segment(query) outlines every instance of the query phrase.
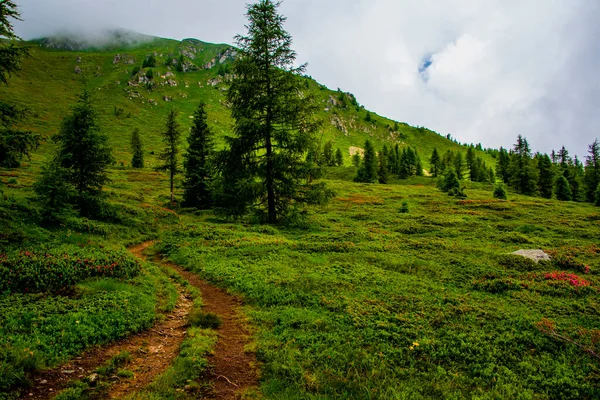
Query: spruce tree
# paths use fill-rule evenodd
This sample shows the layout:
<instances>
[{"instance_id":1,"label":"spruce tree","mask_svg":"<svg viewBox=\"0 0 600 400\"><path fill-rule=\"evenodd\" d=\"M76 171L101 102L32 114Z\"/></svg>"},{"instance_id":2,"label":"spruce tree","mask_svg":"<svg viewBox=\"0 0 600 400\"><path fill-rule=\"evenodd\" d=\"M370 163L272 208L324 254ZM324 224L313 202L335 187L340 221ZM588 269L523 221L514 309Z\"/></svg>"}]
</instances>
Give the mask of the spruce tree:
<instances>
[{"instance_id":1,"label":"spruce tree","mask_svg":"<svg viewBox=\"0 0 600 400\"><path fill-rule=\"evenodd\" d=\"M339 149L341 148L337 148L335 155L335 165L339 166L343 166L344 163L342 151Z\"/></svg>"},{"instance_id":2,"label":"spruce tree","mask_svg":"<svg viewBox=\"0 0 600 400\"><path fill-rule=\"evenodd\" d=\"M584 176L584 170L583 165L578 159L576 155L572 160L568 168L569 173L565 175L568 179L571 189L573 201L582 201L585 199Z\"/></svg>"},{"instance_id":3,"label":"spruce tree","mask_svg":"<svg viewBox=\"0 0 600 400\"><path fill-rule=\"evenodd\" d=\"M183 204L188 207L195 207L199 209L207 209L211 207L212 201L211 193L209 188L213 175L213 163L211 159L214 145L212 135L207 123L207 115L204 104L200 103L198 107L194 113L191 131L188 137L188 149L184 157L184 185Z\"/></svg>"},{"instance_id":4,"label":"spruce tree","mask_svg":"<svg viewBox=\"0 0 600 400\"><path fill-rule=\"evenodd\" d=\"M467 149L466 158L466 162L467 168L469 172L469 179L472 181L479 181L479 171L476 158L475 152L472 146Z\"/></svg>"},{"instance_id":5,"label":"spruce tree","mask_svg":"<svg viewBox=\"0 0 600 400\"><path fill-rule=\"evenodd\" d=\"M600 144L597 138L593 143L589 145L588 155L586 157L585 174L584 178L585 184L585 196L587 201L591 202L595 202L595 193L596 189L600 183Z\"/></svg>"},{"instance_id":6,"label":"spruce tree","mask_svg":"<svg viewBox=\"0 0 600 400\"><path fill-rule=\"evenodd\" d=\"M366 140L365 144L364 155L363 159L359 168L356 176L354 180L357 182L373 183L378 180L378 161L376 153L370 141Z\"/></svg>"},{"instance_id":7,"label":"spruce tree","mask_svg":"<svg viewBox=\"0 0 600 400\"><path fill-rule=\"evenodd\" d=\"M57 162L66 172L64 179L73 186L77 193L77 199L82 215L89 216L99 211L97 207L100 200L103 186L109 181L107 169L114 161L111 149L108 144L108 138L100 130L97 120L97 116L92 104L91 94L85 89L70 114L63 119L59 133L53 139L58 143Z\"/></svg>"},{"instance_id":8,"label":"spruce tree","mask_svg":"<svg viewBox=\"0 0 600 400\"><path fill-rule=\"evenodd\" d=\"M415 175L418 176L423 176L423 168L421 160L418 154L418 152L416 148L414 148L415 166Z\"/></svg>"},{"instance_id":9,"label":"spruce tree","mask_svg":"<svg viewBox=\"0 0 600 400\"><path fill-rule=\"evenodd\" d=\"M55 157L42 167L41 172L34 185L34 190L37 196L37 201L41 207L41 221L43 226L57 226L65 220L72 211L72 207L71 203L75 194L74 189L68 182L68 170L62 167L59 159Z\"/></svg>"},{"instance_id":10,"label":"spruce tree","mask_svg":"<svg viewBox=\"0 0 600 400\"><path fill-rule=\"evenodd\" d=\"M561 175L556 182L556 188L555 190L557 199L563 201L572 201L572 195L571 188L568 181L565 177Z\"/></svg>"},{"instance_id":11,"label":"spruce tree","mask_svg":"<svg viewBox=\"0 0 600 400\"><path fill-rule=\"evenodd\" d=\"M140 135L139 129L135 128L132 133L131 140L132 159L131 164L132 168L144 168L144 162L143 147Z\"/></svg>"},{"instance_id":12,"label":"spruce tree","mask_svg":"<svg viewBox=\"0 0 600 400\"><path fill-rule=\"evenodd\" d=\"M508 184L510 181L510 156L507 150L501 147L500 147L497 160L496 171L499 177L503 183Z\"/></svg>"},{"instance_id":13,"label":"spruce tree","mask_svg":"<svg viewBox=\"0 0 600 400\"><path fill-rule=\"evenodd\" d=\"M398 177L401 179L406 179L412 175L411 157L408 152L409 149L403 148L400 153L398 165Z\"/></svg>"},{"instance_id":14,"label":"spruce tree","mask_svg":"<svg viewBox=\"0 0 600 400\"><path fill-rule=\"evenodd\" d=\"M438 177L441 171L441 159L437 150L438 149L434 147L429 161L430 163L430 171L433 177Z\"/></svg>"},{"instance_id":15,"label":"spruce tree","mask_svg":"<svg viewBox=\"0 0 600 400\"><path fill-rule=\"evenodd\" d=\"M527 140L520 135L517 137L517 142L514 146L514 151L510 166L510 183L518 193L528 195L534 195L537 189L537 174L532 164L531 152Z\"/></svg>"},{"instance_id":16,"label":"spruce tree","mask_svg":"<svg viewBox=\"0 0 600 400\"><path fill-rule=\"evenodd\" d=\"M362 158L358 152L356 152L352 157L352 165L357 168L359 169Z\"/></svg>"},{"instance_id":17,"label":"spruce tree","mask_svg":"<svg viewBox=\"0 0 600 400\"><path fill-rule=\"evenodd\" d=\"M335 161L333 149L333 144L331 140L330 140L325 143L323 150L323 162L324 162L326 166L333 166L335 165Z\"/></svg>"},{"instance_id":18,"label":"spruce tree","mask_svg":"<svg viewBox=\"0 0 600 400\"><path fill-rule=\"evenodd\" d=\"M163 133L163 142L165 145L163 152L159 155L159 159L164 162L155 169L162 171L166 171L169 173L170 189L170 201L172 205L174 202L174 179L176 174L180 172L178 163L179 161L179 144L181 135L179 123L176 120L176 114L175 110L171 109L168 114L165 123L165 127Z\"/></svg>"},{"instance_id":19,"label":"spruce tree","mask_svg":"<svg viewBox=\"0 0 600 400\"><path fill-rule=\"evenodd\" d=\"M388 176L389 174L387 160L387 154L382 150L378 155L378 179L379 183L383 184L387 184L388 182Z\"/></svg>"},{"instance_id":20,"label":"spruce tree","mask_svg":"<svg viewBox=\"0 0 600 400\"><path fill-rule=\"evenodd\" d=\"M554 174L552 162L550 158L547 154L539 155L536 157L538 161L537 165L538 173L538 190L541 196L548 199L552 198L553 193L554 189Z\"/></svg>"},{"instance_id":21,"label":"spruce tree","mask_svg":"<svg viewBox=\"0 0 600 400\"><path fill-rule=\"evenodd\" d=\"M444 175L438 178L437 185L439 189L445 192L448 192L452 190L460 190L460 182L456 173L453 168L448 168L444 174Z\"/></svg>"},{"instance_id":22,"label":"spruce tree","mask_svg":"<svg viewBox=\"0 0 600 400\"><path fill-rule=\"evenodd\" d=\"M461 152L459 152L461 151L457 152L454 158L454 168L458 179L461 180L464 178L464 174L465 164L464 158Z\"/></svg>"},{"instance_id":23,"label":"spruce tree","mask_svg":"<svg viewBox=\"0 0 600 400\"><path fill-rule=\"evenodd\" d=\"M306 176L305 154L314 141L314 135L321 123L314 117L318 107L312 96L306 91L300 76L305 70L305 66L295 67L296 53L291 48L292 38L282 27L286 19L277 12L279 4L269 0L261 0L255 4L247 6L248 34L236 36L238 55L232 66L232 76L227 96L234 122L234 137L227 138L227 149L220 155L221 175L219 185L219 199L227 214L237 216L251 208L260 213L264 213L268 223L275 223L300 205L327 198L317 193L325 193L324 184L306 186L301 183Z\"/></svg>"},{"instance_id":24,"label":"spruce tree","mask_svg":"<svg viewBox=\"0 0 600 400\"><path fill-rule=\"evenodd\" d=\"M23 121L27 114L27 110L19 108L15 105L0 101L0 167L14 168L20 166L21 159L25 155L29 157L30 153L38 147L41 138L38 134L18 128L19 123ZM0 2L0 38L8 40L0 40L0 83L8 86L8 78L14 73L19 71L22 57L28 55L28 48L14 45L20 39L14 32L10 19L20 20L20 14L15 3L9 0Z\"/></svg>"}]
</instances>

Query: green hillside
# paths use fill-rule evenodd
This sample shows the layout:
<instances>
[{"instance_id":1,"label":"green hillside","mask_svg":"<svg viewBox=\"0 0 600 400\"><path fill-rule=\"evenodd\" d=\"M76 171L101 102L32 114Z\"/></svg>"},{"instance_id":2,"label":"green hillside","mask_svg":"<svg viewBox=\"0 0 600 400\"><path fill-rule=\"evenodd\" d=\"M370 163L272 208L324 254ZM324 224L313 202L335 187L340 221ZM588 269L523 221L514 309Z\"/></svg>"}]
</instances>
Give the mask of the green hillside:
<instances>
[{"instance_id":1,"label":"green hillside","mask_svg":"<svg viewBox=\"0 0 600 400\"><path fill-rule=\"evenodd\" d=\"M43 138L49 138L58 130L61 120L84 87L83 80L94 92L95 102L101 117L101 125L110 138L118 164L128 165L130 161L129 138L133 128L140 128L146 150L157 153L160 147L160 133L167 111L173 108L179 112L179 121L185 127L190 126L190 118L199 101L206 102L211 127L217 136L217 141L232 130L232 122L226 105L223 78L235 54L235 49L227 45L210 44L194 39L180 41L142 36L126 41L121 34L100 48L90 44L77 42L70 38L41 39L31 42L31 57L24 60L21 73L11 79L9 87L0 87L0 98L10 98L12 102L29 108L32 112L26 127L42 134ZM314 94L321 106L318 116L323 122L320 138L322 143L332 139L334 147L342 150L348 163L350 159L349 147L364 147L365 139L371 139L378 150L385 144L416 147L427 169L430 154L435 146L442 153L449 149L460 150L461 146L428 129L412 127L404 123L399 123L373 113L371 122L364 121L368 111L360 107L352 95L329 89L306 76L306 88ZM34 156L33 162L37 163L49 151L47 142ZM150 54L156 58L156 67L142 68L144 61ZM479 152L488 165L494 165L489 155ZM156 159L149 155L148 166L156 165ZM150 68L154 76L151 81L145 77ZM133 74L135 66L140 68L139 73Z\"/></svg>"},{"instance_id":2,"label":"green hillside","mask_svg":"<svg viewBox=\"0 0 600 400\"><path fill-rule=\"evenodd\" d=\"M432 131L390 120L362 108L351 94L327 88L308 77L301 78L320 104L318 116L323 122L318 138L343 151L346 167L328 167L321 181L335 193L328 203L306 207L299 218L276 224L262 224L251 215L233 221L211 210L196 210L168 203L168 174L154 170L163 147L161 133L167 113L174 108L186 135L199 101L207 103L208 121L219 147L233 128L223 80L236 49L191 39L176 41L117 31L102 43L64 37L35 40L21 72L0 88L0 100L30 109L22 127L43 135L44 142L21 167L0 169L0 400L58 393L57 399L106 399L111 388L128 382L133 385L114 398L135 399L233 398L256 399L600 399L600 247L598 243L599 208L583 202L562 201L522 195L508 188L508 199L493 198L493 183L462 180L468 198L451 197L437 188L435 178L423 176L395 179L386 185L353 182L356 168L350 165L350 147L362 148L366 139L373 140L376 149L397 144L417 148L426 169L432 148L466 152L466 148ZM84 80L93 95L102 131L108 135L117 163L109 168L110 182L103 187L106 213L90 219L68 211L58 226L44 223L42 208L32 188L44 162L54 154L52 138L84 87ZM175 334L155 328L174 318L180 319L181 345L168 358L146 342L89 367L85 374L71 366L80 359L89 361L88 349L102 350L136 334L157 335L156 344ZM248 354L261 379L239 389L234 374L217 372L213 356L220 354L230 363ZM131 169L130 136L135 127L141 131L145 152L145 168ZM217 291L235 306L223 314L207 312L211 297L207 289ZM136 365L130 358L143 359L156 350L163 368ZM512 253L519 250L542 250L551 258L538 262ZM226 330L224 315L247 328L248 336ZM227 335L240 346L236 353L218 346ZM147 385L138 384L136 373L157 370ZM59 376L60 385L50 387L49 377L48 368ZM490 167L495 165L491 154L475 151ZM175 186L180 199L183 179L178 174Z\"/></svg>"}]
</instances>

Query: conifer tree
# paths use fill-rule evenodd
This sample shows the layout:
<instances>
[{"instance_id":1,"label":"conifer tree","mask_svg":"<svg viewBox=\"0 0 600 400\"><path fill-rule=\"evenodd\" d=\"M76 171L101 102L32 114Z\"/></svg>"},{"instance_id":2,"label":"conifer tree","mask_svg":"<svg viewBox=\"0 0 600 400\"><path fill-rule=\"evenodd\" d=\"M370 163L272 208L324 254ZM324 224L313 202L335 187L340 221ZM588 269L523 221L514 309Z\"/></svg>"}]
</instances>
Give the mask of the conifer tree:
<instances>
[{"instance_id":1,"label":"conifer tree","mask_svg":"<svg viewBox=\"0 0 600 400\"><path fill-rule=\"evenodd\" d=\"M415 168L415 175L418 176L423 176L423 168L421 160L418 154L418 152L416 148L414 148Z\"/></svg>"},{"instance_id":2,"label":"conifer tree","mask_svg":"<svg viewBox=\"0 0 600 400\"><path fill-rule=\"evenodd\" d=\"M497 160L496 172L503 183L508 184L510 181L510 156L507 150L501 147L500 147Z\"/></svg>"},{"instance_id":3,"label":"conifer tree","mask_svg":"<svg viewBox=\"0 0 600 400\"><path fill-rule=\"evenodd\" d=\"M537 175L532 163L530 148L526 139L519 135L517 139L517 143L514 146L514 151L511 162L510 167L511 184L519 194L531 195L535 194L537 187Z\"/></svg>"},{"instance_id":4,"label":"conifer tree","mask_svg":"<svg viewBox=\"0 0 600 400\"><path fill-rule=\"evenodd\" d=\"M190 207L195 207L199 209L207 209L211 207L212 203L212 196L209 188L213 175L214 167L213 169L212 155L214 145L212 135L207 123L207 115L204 104L200 103L194 114L190 133L188 137L188 149L184 157L184 184L183 205Z\"/></svg>"},{"instance_id":5,"label":"conifer tree","mask_svg":"<svg viewBox=\"0 0 600 400\"><path fill-rule=\"evenodd\" d=\"M552 198L553 193L554 189L554 174L552 162L550 158L547 154L539 155L536 157L538 161L537 165L538 173L538 190L541 196L548 199Z\"/></svg>"},{"instance_id":6,"label":"conifer tree","mask_svg":"<svg viewBox=\"0 0 600 400\"><path fill-rule=\"evenodd\" d=\"M0 100L0 166L4 167L13 168L20 166L21 159L25 155L29 157L31 151L35 150L40 142L40 135L18 128L18 124L26 117L28 111ZM9 19L21 20L19 12L15 3L9 0L0 2L0 38L8 40L0 40L0 83L8 86L8 78L19 70L22 57L28 54L28 47L16 46L14 41L21 39L14 32L13 27Z\"/></svg>"},{"instance_id":7,"label":"conifer tree","mask_svg":"<svg viewBox=\"0 0 600 400\"><path fill-rule=\"evenodd\" d=\"M361 160L362 159L359 153L357 151L352 157L352 164L357 168L361 167L360 166Z\"/></svg>"},{"instance_id":8,"label":"conifer tree","mask_svg":"<svg viewBox=\"0 0 600 400\"><path fill-rule=\"evenodd\" d=\"M478 181L479 179L479 172L477 166L477 162L475 152L473 148L474 147L469 146L467 150L466 157L466 162L467 168L469 172L469 179L472 181Z\"/></svg>"},{"instance_id":9,"label":"conifer tree","mask_svg":"<svg viewBox=\"0 0 600 400\"><path fill-rule=\"evenodd\" d=\"M139 129L135 128L132 133L131 140L132 159L131 164L132 168L144 168L144 162L143 147L140 135Z\"/></svg>"},{"instance_id":10,"label":"conifer tree","mask_svg":"<svg viewBox=\"0 0 600 400\"><path fill-rule=\"evenodd\" d=\"M100 130L97 120L97 116L92 104L91 94L85 89L70 114L63 119L59 133L53 139L58 142L57 163L66 171L65 180L72 185L77 193L77 199L82 215L89 216L97 211L98 202L101 197L102 188L109 180L106 169L114 162L111 149L108 144L108 138Z\"/></svg>"},{"instance_id":11,"label":"conifer tree","mask_svg":"<svg viewBox=\"0 0 600 400\"><path fill-rule=\"evenodd\" d=\"M311 184L313 180L321 177L323 173L322 165L319 146L315 142L309 149L306 156L305 163L305 169L306 183Z\"/></svg>"},{"instance_id":12,"label":"conifer tree","mask_svg":"<svg viewBox=\"0 0 600 400\"><path fill-rule=\"evenodd\" d=\"M572 195L571 188L567 179L562 175L556 180L556 188L555 190L557 199L563 201L572 201Z\"/></svg>"},{"instance_id":13,"label":"conifer tree","mask_svg":"<svg viewBox=\"0 0 600 400\"><path fill-rule=\"evenodd\" d=\"M441 171L441 159L437 150L438 149L434 147L429 162L430 160L430 167L431 171L430 171L433 177L438 177Z\"/></svg>"},{"instance_id":14,"label":"conifer tree","mask_svg":"<svg viewBox=\"0 0 600 400\"><path fill-rule=\"evenodd\" d=\"M282 27L286 19L277 12L279 4L269 0L261 0L257 3L247 6L248 34L236 36L238 55L232 67L232 76L227 96L235 124L233 137L227 138L227 149L218 157L221 161L221 177L217 186L220 200L227 214L237 216L251 208L264 215L268 223L274 223L300 205L327 198L316 193L327 193L323 184L303 185L302 181L306 176L305 154L314 141L314 135L320 124L315 117L317 106L312 96L307 93L300 76L305 70L305 66L295 67L296 53L291 48L292 38Z\"/></svg>"},{"instance_id":15,"label":"conifer tree","mask_svg":"<svg viewBox=\"0 0 600 400\"><path fill-rule=\"evenodd\" d=\"M398 177L401 179L406 179L412 175L411 161L408 153L408 149L405 148L401 150L398 165Z\"/></svg>"},{"instance_id":16,"label":"conifer tree","mask_svg":"<svg viewBox=\"0 0 600 400\"><path fill-rule=\"evenodd\" d=\"M445 192L448 192L452 190L460 190L460 182L456 173L453 168L448 168L444 174L444 175L438 178L437 185L439 189Z\"/></svg>"},{"instance_id":17,"label":"conifer tree","mask_svg":"<svg viewBox=\"0 0 600 400\"><path fill-rule=\"evenodd\" d=\"M62 167L59 159L55 157L42 167L41 172L34 185L34 190L37 196L37 200L41 207L41 215L42 225L47 226L56 226L63 222L66 217L71 213L72 209L71 201L75 194L73 188L68 182L68 170Z\"/></svg>"},{"instance_id":18,"label":"conifer tree","mask_svg":"<svg viewBox=\"0 0 600 400\"><path fill-rule=\"evenodd\" d=\"M585 177L584 175L586 198L587 201L594 202L596 189L600 183L600 144L597 138L593 143L589 145L588 155L586 156Z\"/></svg>"},{"instance_id":19,"label":"conifer tree","mask_svg":"<svg viewBox=\"0 0 600 400\"><path fill-rule=\"evenodd\" d=\"M584 170L583 165L578 159L576 155L572 160L568 167L568 174L565 174L569 182L571 188L572 196L572 201L583 201L585 197L584 178Z\"/></svg>"},{"instance_id":20,"label":"conifer tree","mask_svg":"<svg viewBox=\"0 0 600 400\"><path fill-rule=\"evenodd\" d=\"M457 152L454 158L454 167L458 180L462 180L464 176L465 162L462 154L459 150L459 152Z\"/></svg>"},{"instance_id":21,"label":"conifer tree","mask_svg":"<svg viewBox=\"0 0 600 400\"><path fill-rule=\"evenodd\" d=\"M373 183L378 180L378 162L376 153L370 141L367 139L365 143L364 156L356 176L354 180L357 182Z\"/></svg>"},{"instance_id":22,"label":"conifer tree","mask_svg":"<svg viewBox=\"0 0 600 400\"><path fill-rule=\"evenodd\" d=\"M335 165L339 166L343 166L344 163L342 151L339 149L341 148L337 148L335 155Z\"/></svg>"},{"instance_id":23,"label":"conifer tree","mask_svg":"<svg viewBox=\"0 0 600 400\"><path fill-rule=\"evenodd\" d=\"M388 182L388 176L389 174L387 160L387 151L384 153L383 149L378 155L378 179L379 183L383 184L387 184Z\"/></svg>"},{"instance_id":24,"label":"conifer tree","mask_svg":"<svg viewBox=\"0 0 600 400\"><path fill-rule=\"evenodd\" d=\"M329 166L333 166L335 165L335 161L333 149L333 144L331 140L330 140L325 143L323 150L323 161L325 165Z\"/></svg>"},{"instance_id":25,"label":"conifer tree","mask_svg":"<svg viewBox=\"0 0 600 400\"><path fill-rule=\"evenodd\" d=\"M387 155L388 161L387 159L388 164L388 168L389 172L393 173L397 173L397 162L396 153L394 148L390 148Z\"/></svg>"},{"instance_id":26,"label":"conifer tree","mask_svg":"<svg viewBox=\"0 0 600 400\"><path fill-rule=\"evenodd\" d=\"M164 132L162 133L165 146L163 152L159 155L159 159L164 163L156 168L157 170L169 172L170 186L170 201L172 205L174 202L174 179L176 174L180 172L178 163L179 161L179 144L181 135L179 123L176 120L176 114L175 110L171 109L166 117Z\"/></svg>"}]
</instances>

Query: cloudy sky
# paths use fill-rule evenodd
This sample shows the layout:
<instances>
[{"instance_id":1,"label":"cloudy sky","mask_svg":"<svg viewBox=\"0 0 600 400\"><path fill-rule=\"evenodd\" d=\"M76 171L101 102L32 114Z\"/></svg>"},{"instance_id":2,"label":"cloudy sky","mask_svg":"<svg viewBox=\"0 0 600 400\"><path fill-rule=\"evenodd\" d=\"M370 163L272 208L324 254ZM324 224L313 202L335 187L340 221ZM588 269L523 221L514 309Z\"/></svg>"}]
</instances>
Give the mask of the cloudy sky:
<instances>
[{"instance_id":1,"label":"cloudy sky","mask_svg":"<svg viewBox=\"0 0 600 400\"><path fill-rule=\"evenodd\" d=\"M525 136L535 151L547 152L564 145L573 153L584 156L590 143L600 136L600 1L590 0L285 0L279 11L287 17L286 29L292 34L299 61L309 63L308 74L325 85L354 93L361 104L379 114L414 125L425 126L443 134L450 133L461 142L481 143L486 147L511 147L519 133ZM25 40L66 30L93 34L106 28L120 27L152 35L177 39L192 37L210 42L231 43L234 35L245 32L245 0L17 0L24 22L14 24L17 32Z\"/></svg>"}]
</instances>

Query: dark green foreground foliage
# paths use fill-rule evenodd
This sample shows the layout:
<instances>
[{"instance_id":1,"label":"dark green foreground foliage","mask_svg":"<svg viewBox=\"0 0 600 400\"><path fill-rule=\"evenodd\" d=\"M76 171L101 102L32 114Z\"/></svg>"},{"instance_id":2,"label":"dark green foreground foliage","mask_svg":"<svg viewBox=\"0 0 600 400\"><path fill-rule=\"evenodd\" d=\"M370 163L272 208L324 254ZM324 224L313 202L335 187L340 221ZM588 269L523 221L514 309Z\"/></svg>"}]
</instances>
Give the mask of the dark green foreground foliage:
<instances>
[{"instance_id":1,"label":"dark green foreground foliage","mask_svg":"<svg viewBox=\"0 0 600 400\"><path fill-rule=\"evenodd\" d=\"M249 304L247 311L258 330L257 356L263 363L264 395L271 399L376 398L595 398L600 397L598 360L577 346L552 336L546 326L588 348L600 324L597 227L599 217L593 206L529 198L511 193L511 201L491 199L492 186L473 184L469 188L470 200L456 200L435 189L429 179L421 178L405 186L374 186L331 181L327 183L340 194L326 209L312 212L307 225L296 229L193 222L178 226L161 244L172 259L218 284L241 293ZM543 248L554 257L554 262L537 264L509 253L521 248ZM397 212L406 198L411 200L410 214Z\"/></svg>"}]
</instances>

